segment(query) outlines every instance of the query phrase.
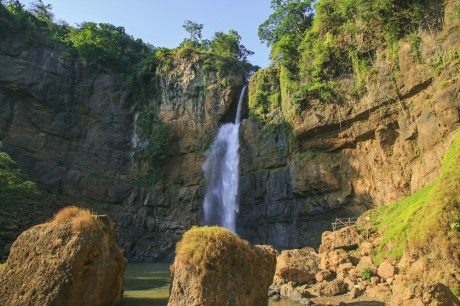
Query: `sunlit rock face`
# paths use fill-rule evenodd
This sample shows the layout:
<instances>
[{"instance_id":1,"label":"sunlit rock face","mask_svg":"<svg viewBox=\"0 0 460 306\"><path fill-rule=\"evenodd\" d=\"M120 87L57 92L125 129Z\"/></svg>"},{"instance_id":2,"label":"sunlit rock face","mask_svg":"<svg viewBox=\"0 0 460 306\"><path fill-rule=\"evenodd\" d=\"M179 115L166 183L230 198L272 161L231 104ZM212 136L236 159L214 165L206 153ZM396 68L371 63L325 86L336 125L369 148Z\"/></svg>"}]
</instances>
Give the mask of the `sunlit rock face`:
<instances>
[{"instance_id":1,"label":"sunlit rock face","mask_svg":"<svg viewBox=\"0 0 460 306\"><path fill-rule=\"evenodd\" d=\"M151 188L143 187L137 180L148 168L148 163L138 157L143 145L135 123L138 110L132 94L126 87L121 75L93 70L52 42L41 36L27 38L13 27L12 32L4 36L0 45L0 138L6 151L44 187L65 197L68 202L76 202L108 215L116 224L118 237L127 257L137 261L172 260L175 244L187 229L202 222L202 205L205 192L205 180L202 168L206 152L215 136L220 123L232 121L243 82L242 75L230 69L224 79L214 71L205 71L202 59L195 54L184 54L172 57L169 63L159 67L157 96L151 98L159 102L159 118L170 127L168 151L161 182ZM449 18L455 9L457 1L446 1L444 29L431 33L421 30L420 62L414 62L407 42L399 41L399 79L393 81L391 68L382 52L377 52L375 61L376 79L367 84L367 95L360 100L326 104L300 112L293 118L287 118L283 128L277 128L245 115L240 127L240 158L239 211L236 221L236 232L252 243L270 244L279 249L318 245L324 230L330 230L330 223L337 217L355 217L371 206L391 203L414 192L438 176L441 160L459 123L459 93L458 65L448 65L439 77L432 68L438 51L447 52L459 44L458 20ZM282 112L292 105L289 96L282 93ZM0 22L12 22L0 6ZM344 81L352 76L342 76Z\"/></svg>"}]
</instances>

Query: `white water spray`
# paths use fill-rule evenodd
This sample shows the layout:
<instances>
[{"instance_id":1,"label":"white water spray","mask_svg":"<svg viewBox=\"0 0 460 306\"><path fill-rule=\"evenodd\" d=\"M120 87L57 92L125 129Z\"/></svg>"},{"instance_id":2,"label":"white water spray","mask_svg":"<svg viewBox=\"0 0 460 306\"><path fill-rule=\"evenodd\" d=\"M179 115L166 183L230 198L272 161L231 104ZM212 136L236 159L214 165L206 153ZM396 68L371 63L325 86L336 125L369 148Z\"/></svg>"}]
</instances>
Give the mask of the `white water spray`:
<instances>
[{"instance_id":1,"label":"white water spray","mask_svg":"<svg viewBox=\"0 0 460 306\"><path fill-rule=\"evenodd\" d=\"M204 223L207 225L218 225L235 232L236 228L236 215L239 210L239 200L238 196L239 182L239 130L241 119L241 109L246 87L244 87L239 98L235 123L228 123L224 124L218 129L216 137L210 148L206 153L207 157L202 167L208 185L206 191L203 205L204 211Z\"/></svg>"}]
</instances>

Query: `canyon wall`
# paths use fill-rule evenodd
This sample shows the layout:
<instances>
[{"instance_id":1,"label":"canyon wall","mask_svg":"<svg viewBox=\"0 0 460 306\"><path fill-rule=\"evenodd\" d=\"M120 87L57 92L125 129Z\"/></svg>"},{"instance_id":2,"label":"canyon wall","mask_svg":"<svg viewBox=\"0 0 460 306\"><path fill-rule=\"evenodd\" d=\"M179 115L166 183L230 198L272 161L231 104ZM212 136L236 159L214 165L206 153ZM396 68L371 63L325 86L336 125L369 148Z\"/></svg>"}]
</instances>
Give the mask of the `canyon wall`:
<instances>
[{"instance_id":1,"label":"canyon wall","mask_svg":"<svg viewBox=\"0 0 460 306\"><path fill-rule=\"evenodd\" d=\"M202 57L192 52L176 53L167 64L160 64L157 70L157 93L151 100L159 105L159 118L169 126L168 152L163 171L163 179L152 188L139 184L139 178L146 173L148 161L140 157L146 143L139 138L136 120L141 108L126 85L122 75L89 67L75 55L45 37L29 37L14 26L6 11L0 5L0 22L12 30L0 41L0 138L6 151L38 182L65 202L88 207L99 213L109 215L116 225L120 245L125 249L125 256L135 261L159 261L172 259L175 244L186 229L200 223L205 183L201 168L205 155L220 122L231 117L244 81L240 72L227 68L225 77L206 68ZM460 45L459 21L445 17L444 29L434 32L420 30L420 62L410 56L410 44L399 41L399 58L400 76L394 82L390 65L382 50L375 62L376 78L367 84L367 93L361 99L315 106L278 125L273 125L246 115L241 128L241 157L240 210L237 223L237 232L252 243L271 244L279 249L315 245L320 242L321 232L330 228L330 223L337 217L355 217L372 206L388 204L412 193L433 180L439 175L441 159L458 127L460 99L459 61L451 55ZM282 92L283 100L279 116L290 108L292 103L288 94ZM445 65L440 69L433 68L440 55L445 57ZM449 1L446 10L446 16L450 15L458 1Z\"/></svg>"}]
</instances>

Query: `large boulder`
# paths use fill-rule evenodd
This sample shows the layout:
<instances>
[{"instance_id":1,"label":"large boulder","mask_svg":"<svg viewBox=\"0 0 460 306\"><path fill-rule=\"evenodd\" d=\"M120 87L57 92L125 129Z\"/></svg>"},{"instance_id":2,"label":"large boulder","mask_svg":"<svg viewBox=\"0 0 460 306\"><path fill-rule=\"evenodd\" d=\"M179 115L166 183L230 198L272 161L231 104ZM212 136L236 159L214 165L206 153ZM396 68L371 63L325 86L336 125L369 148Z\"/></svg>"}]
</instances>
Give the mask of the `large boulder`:
<instances>
[{"instance_id":1,"label":"large boulder","mask_svg":"<svg viewBox=\"0 0 460 306\"><path fill-rule=\"evenodd\" d=\"M171 267L172 285L168 306L200 305L207 306L219 305L224 306L242 306L246 305L261 306L268 306L268 289L273 279L276 262L276 251L270 246L253 246L246 241L241 239L235 234L223 228L215 226L211 227L194 227L185 233L176 247L176 259Z\"/></svg>"},{"instance_id":2,"label":"large boulder","mask_svg":"<svg viewBox=\"0 0 460 306\"><path fill-rule=\"evenodd\" d=\"M52 221L35 226L22 233L12 246L10 254L0 275L0 305L6 306L25 305L57 306L62 305L71 306L83 305L106 306L119 305L122 297L124 281L124 272L127 262L117 245L114 225L107 216L94 216L90 212L74 207L68 207L58 212Z\"/></svg>"},{"instance_id":3,"label":"large boulder","mask_svg":"<svg viewBox=\"0 0 460 306\"><path fill-rule=\"evenodd\" d=\"M291 281L297 284L304 284L315 279L315 275L319 272L320 257L315 252L308 249L295 249L291 250L284 250L277 258L277 262L274 280L275 283L285 283Z\"/></svg>"},{"instance_id":4,"label":"large boulder","mask_svg":"<svg viewBox=\"0 0 460 306\"><path fill-rule=\"evenodd\" d=\"M322 234L320 249L319 248L320 253L337 249L343 249L348 250L357 248L359 244L363 238L357 234L357 229L355 225L348 227L342 228L334 232L326 231Z\"/></svg>"}]
</instances>

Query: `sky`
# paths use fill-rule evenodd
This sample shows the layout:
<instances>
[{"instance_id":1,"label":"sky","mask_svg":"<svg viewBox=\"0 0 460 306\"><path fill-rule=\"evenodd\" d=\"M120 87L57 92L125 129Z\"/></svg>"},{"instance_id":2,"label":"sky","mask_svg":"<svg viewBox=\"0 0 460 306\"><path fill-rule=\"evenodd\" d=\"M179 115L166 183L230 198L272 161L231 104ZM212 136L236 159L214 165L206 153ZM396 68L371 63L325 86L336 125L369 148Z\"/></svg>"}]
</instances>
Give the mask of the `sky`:
<instances>
[{"instance_id":1,"label":"sky","mask_svg":"<svg viewBox=\"0 0 460 306\"><path fill-rule=\"evenodd\" d=\"M175 48L188 36L182 26L185 20L191 20L204 25L202 33L203 39L211 39L215 32L227 32L231 29L236 30L242 38L242 44L248 49L256 53L248 59L252 64L264 67L269 65L269 48L259 40L257 33L258 26L266 20L271 13L270 0L133 0L129 1L113 0L83 0L75 1L53 0L42 0L46 4L51 4L54 12L56 21L63 20L73 25L88 21L100 23L110 23L116 26L123 26L127 33L157 47ZM28 9L32 1L22 1Z\"/></svg>"}]
</instances>

